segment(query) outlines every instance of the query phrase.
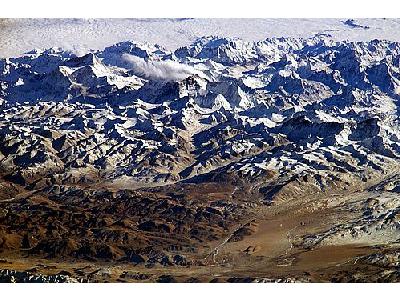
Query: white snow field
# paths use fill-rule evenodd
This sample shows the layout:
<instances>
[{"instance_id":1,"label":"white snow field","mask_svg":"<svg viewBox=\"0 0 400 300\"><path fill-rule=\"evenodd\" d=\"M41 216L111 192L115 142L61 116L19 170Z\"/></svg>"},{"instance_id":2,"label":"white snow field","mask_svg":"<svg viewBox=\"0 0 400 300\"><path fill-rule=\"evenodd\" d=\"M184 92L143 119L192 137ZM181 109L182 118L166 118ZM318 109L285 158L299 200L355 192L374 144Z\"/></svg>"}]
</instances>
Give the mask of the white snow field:
<instances>
[{"instance_id":1,"label":"white snow field","mask_svg":"<svg viewBox=\"0 0 400 300\"><path fill-rule=\"evenodd\" d=\"M236 37L248 41L256 41L271 37L311 37L317 34L326 34L337 40L363 41L375 39L383 39L395 41L400 41L400 19L359 19L355 20L337 19L192 19L185 19L0 19L0 57L9 57L18 56L35 48L50 48L55 46L74 51L78 54L85 54L91 49L100 50L107 46L123 41L131 40L153 44L159 44L171 50L190 44L198 37L213 35L225 37Z\"/></svg>"}]
</instances>

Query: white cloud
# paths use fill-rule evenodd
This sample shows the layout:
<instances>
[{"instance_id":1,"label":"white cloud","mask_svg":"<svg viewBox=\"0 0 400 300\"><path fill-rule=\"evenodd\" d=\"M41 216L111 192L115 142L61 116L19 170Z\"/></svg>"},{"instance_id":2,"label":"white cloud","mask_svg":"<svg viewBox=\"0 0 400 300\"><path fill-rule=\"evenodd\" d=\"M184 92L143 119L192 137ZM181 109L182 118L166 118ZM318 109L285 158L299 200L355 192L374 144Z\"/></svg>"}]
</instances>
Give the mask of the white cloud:
<instances>
[{"instance_id":1,"label":"white cloud","mask_svg":"<svg viewBox=\"0 0 400 300\"><path fill-rule=\"evenodd\" d=\"M150 79L164 81L175 81L182 80L194 74L201 74L201 71L197 70L193 67L188 65L176 62L171 60L165 61L147 61L139 57L128 54L123 54L122 59L128 63L136 75L144 77Z\"/></svg>"}]
</instances>

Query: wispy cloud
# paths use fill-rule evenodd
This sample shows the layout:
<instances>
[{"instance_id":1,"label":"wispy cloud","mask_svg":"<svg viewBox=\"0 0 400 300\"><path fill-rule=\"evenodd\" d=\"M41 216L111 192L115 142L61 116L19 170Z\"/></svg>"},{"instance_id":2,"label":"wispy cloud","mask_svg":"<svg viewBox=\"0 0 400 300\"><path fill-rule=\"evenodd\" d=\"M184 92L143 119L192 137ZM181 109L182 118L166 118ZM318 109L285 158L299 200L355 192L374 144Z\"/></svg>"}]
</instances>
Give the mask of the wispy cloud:
<instances>
[{"instance_id":1,"label":"wispy cloud","mask_svg":"<svg viewBox=\"0 0 400 300\"><path fill-rule=\"evenodd\" d=\"M122 59L129 64L131 68L137 75L150 79L164 81L173 81L182 80L194 74L201 74L201 71L197 70L193 67L188 65L176 62L171 60L165 61L147 61L139 57L128 54L123 54Z\"/></svg>"}]
</instances>

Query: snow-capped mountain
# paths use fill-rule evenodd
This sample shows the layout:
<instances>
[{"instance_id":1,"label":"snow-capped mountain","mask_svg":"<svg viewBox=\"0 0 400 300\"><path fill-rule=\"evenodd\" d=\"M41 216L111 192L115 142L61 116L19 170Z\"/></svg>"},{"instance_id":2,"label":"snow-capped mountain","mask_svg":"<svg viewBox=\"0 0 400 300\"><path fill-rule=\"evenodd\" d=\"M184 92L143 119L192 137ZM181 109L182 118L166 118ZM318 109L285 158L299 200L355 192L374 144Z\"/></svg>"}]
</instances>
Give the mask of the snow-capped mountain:
<instances>
[{"instance_id":1,"label":"snow-capped mountain","mask_svg":"<svg viewBox=\"0 0 400 300\"><path fill-rule=\"evenodd\" d=\"M20 57L0 59L0 148L0 166L5 178L36 188L57 184L95 183L128 188L192 181L230 180L252 182L257 193L267 202L278 193L288 196L306 191L296 187L305 182L311 189L320 191L368 182L377 177L384 177L397 170L400 152L400 134L398 122L400 43L381 40L362 42L337 42L325 37L305 38L272 38L257 42L215 37L204 37L187 46L171 52L160 46L143 43L123 42L79 57L71 52L56 48L32 51Z\"/></svg>"}]
</instances>

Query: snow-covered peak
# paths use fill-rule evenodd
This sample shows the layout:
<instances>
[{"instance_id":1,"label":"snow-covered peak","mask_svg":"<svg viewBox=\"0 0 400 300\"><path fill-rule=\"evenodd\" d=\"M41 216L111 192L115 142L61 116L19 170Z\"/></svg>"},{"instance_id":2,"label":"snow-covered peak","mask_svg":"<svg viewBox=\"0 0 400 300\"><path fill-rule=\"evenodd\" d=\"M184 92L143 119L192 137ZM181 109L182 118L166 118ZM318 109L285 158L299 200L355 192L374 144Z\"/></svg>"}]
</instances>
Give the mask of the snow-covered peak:
<instances>
[{"instance_id":1,"label":"snow-covered peak","mask_svg":"<svg viewBox=\"0 0 400 300\"><path fill-rule=\"evenodd\" d=\"M366 42L335 41L325 35L308 38L271 38L255 42L213 36L198 39L194 43L172 53L159 46L133 42L120 42L101 51L94 51L78 56L59 49L32 52L21 57L0 60L1 136L2 150L4 168L12 172L24 172L26 178L34 176L30 172L43 172L53 179L54 170L64 170L68 176L62 181L87 180L78 178L81 169L97 175L89 180L101 180L119 183L127 181L150 184L179 181L217 172L261 178L270 171L285 175L278 180L288 180L303 174L339 177L346 173L362 177L366 165L374 172L380 172L400 157L400 132L398 124L398 106L400 86L400 48L398 43L381 40Z\"/></svg>"}]
</instances>

